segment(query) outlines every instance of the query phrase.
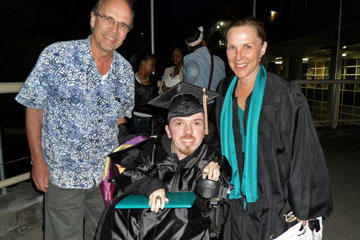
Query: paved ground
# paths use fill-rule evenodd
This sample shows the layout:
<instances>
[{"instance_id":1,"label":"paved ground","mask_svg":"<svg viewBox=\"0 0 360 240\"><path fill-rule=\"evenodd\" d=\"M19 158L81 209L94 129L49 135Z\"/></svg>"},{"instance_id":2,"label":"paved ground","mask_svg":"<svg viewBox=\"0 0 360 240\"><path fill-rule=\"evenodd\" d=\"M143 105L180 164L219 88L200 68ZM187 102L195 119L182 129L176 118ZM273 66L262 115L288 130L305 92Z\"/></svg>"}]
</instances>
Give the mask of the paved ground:
<instances>
[{"instance_id":1,"label":"paved ground","mask_svg":"<svg viewBox=\"0 0 360 240\"><path fill-rule=\"evenodd\" d=\"M338 136L327 133L320 133L320 140L324 150L328 165L330 175L332 180L332 184L334 207L334 211L329 219L324 222L324 234L323 239L328 240L356 240L360 239L360 135L346 136ZM33 229L33 230L14 240L38 240L42 239L42 233L41 229Z\"/></svg>"},{"instance_id":2,"label":"paved ground","mask_svg":"<svg viewBox=\"0 0 360 240\"><path fill-rule=\"evenodd\" d=\"M43 234L42 229L38 228L34 228L36 229L33 229L25 234L13 240L40 240L44 239L42 237Z\"/></svg>"},{"instance_id":3,"label":"paved ground","mask_svg":"<svg viewBox=\"0 0 360 240\"><path fill-rule=\"evenodd\" d=\"M360 239L360 157L360 135L355 136L327 137L321 137L321 142L323 146L332 182L332 187L334 206L334 211L331 216L324 224L324 239L337 240L356 240Z\"/></svg>"}]
</instances>

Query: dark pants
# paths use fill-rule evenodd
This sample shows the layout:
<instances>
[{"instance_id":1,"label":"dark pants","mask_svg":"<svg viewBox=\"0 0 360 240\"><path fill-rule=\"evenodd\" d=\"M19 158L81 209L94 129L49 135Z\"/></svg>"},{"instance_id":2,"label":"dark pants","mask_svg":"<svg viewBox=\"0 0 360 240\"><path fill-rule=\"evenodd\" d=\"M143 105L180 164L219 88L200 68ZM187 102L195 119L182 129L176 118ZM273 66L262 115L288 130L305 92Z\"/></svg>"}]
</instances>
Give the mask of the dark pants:
<instances>
[{"instance_id":1,"label":"dark pants","mask_svg":"<svg viewBox=\"0 0 360 240\"><path fill-rule=\"evenodd\" d=\"M145 133L149 135L151 134L152 121L152 117L142 117L134 115L132 119L131 133L134 134L138 134Z\"/></svg>"},{"instance_id":2,"label":"dark pants","mask_svg":"<svg viewBox=\"0 0 360 240\"><path fill-rule=\"evenodd\" d=\"M154 117L144 117L136 116L134 115L132 119L131 129L130 133L133 134L141 134L156 135L160 135L164 133L165 131L165 123L159 115L155 115Z\"/></svg>"},{"instance_id":3,"label":"dark pants","mask_svg":"<svg viewBox=\"0 0 360 240\"><path fill-rule=\"evenodd\" d=\"M50 184L48 190L45 194L45 240L93 240L98 222L104 209L104 204L101 193L99 186L96 188L83 190L79 189L66 189Z\"/></svg>"}]
</instances>

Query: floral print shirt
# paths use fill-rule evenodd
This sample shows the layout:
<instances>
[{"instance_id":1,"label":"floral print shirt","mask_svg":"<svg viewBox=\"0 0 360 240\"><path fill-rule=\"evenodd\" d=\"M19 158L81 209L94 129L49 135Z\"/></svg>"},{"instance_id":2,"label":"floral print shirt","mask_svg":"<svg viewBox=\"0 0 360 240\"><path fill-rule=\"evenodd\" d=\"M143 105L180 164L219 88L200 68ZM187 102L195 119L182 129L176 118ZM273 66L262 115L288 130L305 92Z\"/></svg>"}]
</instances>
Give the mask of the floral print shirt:
<instances>
[{"instance_id":1,"label":"floral print shirt","mask_svg":"<svg viewBox=\"0 0 360 240\"><path fill-rule=\"evenodd\" d=\"M131 65L118 53L114 52L112 63L106 77L102 77L92 56L90 45L90 36L88 39L54 43L43 50L34 68L16 97L17 101L27 107L37 109L43 109L42 136L42 147L44 159L49 168L51 183L62 188L81 189L88 189L96 186L101 182L103 168L106 157L118 145L117 136L118 132L117 121L119 117L130 117L134 104L134 75Z\"/></svg>"}]
</instances>

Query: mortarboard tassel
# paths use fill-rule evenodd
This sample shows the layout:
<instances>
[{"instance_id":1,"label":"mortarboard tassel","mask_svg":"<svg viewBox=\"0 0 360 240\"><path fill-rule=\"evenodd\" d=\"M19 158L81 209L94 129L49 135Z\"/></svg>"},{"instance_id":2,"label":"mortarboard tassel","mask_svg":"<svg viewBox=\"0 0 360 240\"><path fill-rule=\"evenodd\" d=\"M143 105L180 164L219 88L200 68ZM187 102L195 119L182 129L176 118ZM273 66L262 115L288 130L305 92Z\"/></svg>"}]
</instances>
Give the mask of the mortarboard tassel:
<instances>
[{"instance_id":1,"label":"mortarboard tassel","mask_svg":"<svg viewBox=\"0 0 360 240\"><path fill-rule=\"evenodd\" d=\"M205 124L204 129L204 134L207 135L209 131L208 130L208 122L207 105L207 98L208 96L206 94L206 90L203 86L202 91L203 89L203 97L202 101L203 100L204 116L204 121L205 119L204 126Z\"/></svg>"}]
</instances>

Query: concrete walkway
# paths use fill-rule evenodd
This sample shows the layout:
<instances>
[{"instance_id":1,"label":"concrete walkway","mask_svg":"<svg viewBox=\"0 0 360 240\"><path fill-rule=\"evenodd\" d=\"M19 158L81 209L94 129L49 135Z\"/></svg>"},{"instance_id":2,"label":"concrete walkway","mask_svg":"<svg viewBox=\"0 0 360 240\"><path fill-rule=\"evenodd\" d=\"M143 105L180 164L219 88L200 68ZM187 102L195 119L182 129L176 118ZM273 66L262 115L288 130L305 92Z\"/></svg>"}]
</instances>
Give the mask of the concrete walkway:
<instances>
[{"instance_id":1,"label":"concrete walkway","mask_svg":"<svg viewBox=\"0 0 360 240\"><path fill-rule=\"evenodd\" d=\"M41 228L35 228L31 230L25 234L24 234L19 237L14 239L15 240L42 240L43 238L43 232Z\"/></svg>"},{"instance_id":2,"label":"concrete walkway","mask_svg":"<svg viewBox=\"0 0 360 240\"><path fill-rule=\"evenodd\" d=\"M43 211L43 194L35 190L33 185L31 181L26 181L11 187L7 188L7 194L3 196L0 196L0 240L6 240L13 239L35 228L39 228L42 224L43 218L42 209ZM26 238L29 239L40 239L37 237L33 238Z\"/></svg>"},{"instance_id":3,"label":"concrete walkway","mask_svg":"<svg viewBox=\"0 0 360 240\"><path fill-rule=\"evenodd\" d=\"M360 156L360 135L356 135L352 136L327 136L319 138L323 147L329 170L332 182L332 188L334 207L334 211L329 219L326 220L324 224L324 239L335 240L356 240L360 239Z\"/></svg>"},{"instance_id":4,"label":"concrete walkway","mask_svg":"<svg viewBox=\"0 0 360 240\"><path fill-rule=\"evenodd\" d=\"M334 211L329 219L324 222L324 232L323 239L328 240L356 240L360 239L360 135L346 136L338 136L334 133L325 132L325 133L320 132L319 134L321 143L323 147L327 161L330 175L332 180L332 184L334 207ZM15 240L42 240L42 232L40 228L35 228Z\"/></svg>"}]
</instances>

